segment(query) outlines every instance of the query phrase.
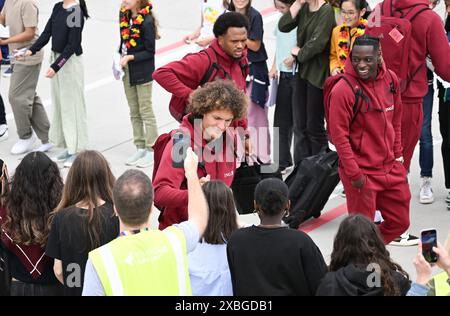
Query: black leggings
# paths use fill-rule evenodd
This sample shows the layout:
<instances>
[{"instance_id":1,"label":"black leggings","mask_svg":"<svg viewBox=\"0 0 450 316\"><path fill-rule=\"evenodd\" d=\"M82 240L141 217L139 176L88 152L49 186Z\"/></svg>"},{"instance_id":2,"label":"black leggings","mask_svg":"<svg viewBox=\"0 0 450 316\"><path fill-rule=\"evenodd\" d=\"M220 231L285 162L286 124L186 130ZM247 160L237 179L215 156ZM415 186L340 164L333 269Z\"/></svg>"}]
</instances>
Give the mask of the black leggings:
<instances>
[{"instance_id":1,"label":"black leggings","mask_svg":"<svg viewBox=\"0 0 450 316\"><path fill-rule=\"evenodd\" d=\"M443 161L445 182L446 189L450 189L450 134L450 111L449 109L450 105L450 101L444 102L443 99L445 91L442 85L438 81L438 86L439 94L438 92L439 104L439 113L440 131L443 139L441 149Z\"/></svg>"}]
</instances>

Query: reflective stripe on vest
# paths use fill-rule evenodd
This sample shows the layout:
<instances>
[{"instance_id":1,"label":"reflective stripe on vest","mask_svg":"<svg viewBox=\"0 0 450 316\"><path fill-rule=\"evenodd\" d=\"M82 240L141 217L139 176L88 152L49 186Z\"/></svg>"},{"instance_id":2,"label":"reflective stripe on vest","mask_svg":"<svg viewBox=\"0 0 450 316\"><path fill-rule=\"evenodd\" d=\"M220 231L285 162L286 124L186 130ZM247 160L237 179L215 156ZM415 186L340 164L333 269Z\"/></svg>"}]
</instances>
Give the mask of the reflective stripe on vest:
<instances>
[{"instance_id":1,"label":"reflective stripe on vest","mask_svg":"<svg viewBox=\"0 0 450 316\"><path fill-rule=\"evenodd\" d=\"M187 266L187 257L185 237L182 231L175 227L170 227L163 231L152 230L129 236L120 237L90 253L89 257L100 279L106 295L191 295L190 281Z\"/></svg>"},{"instance_id":2,"label":"reflective stripe on vest","mask_svg":"<svg viewBox=\"0 0 450 316\"><path fill-rule=\"evenodd\" d=\"M123 296L123 288L119 273L109 245L108 244L98 250L100 250L100 256L103 262L106 272L107 276L109 280L113 296Z\"/></svg>"},{"instance_id":3,"label":"reflective stripe on vest","mask_svg":"<svg viewBox=\"0 0 450 316\"><path fill-rule=\"evenodd\" d=\"M179 296L187 296L186 289L185 266L186 251L183 253L182 247L179 236L175 235L178 234L172 230L172 227L169 227L163 231L168 239L171 245L175 255L177 264L177 272L179 283Z\"/></svg>"}]
</instances>

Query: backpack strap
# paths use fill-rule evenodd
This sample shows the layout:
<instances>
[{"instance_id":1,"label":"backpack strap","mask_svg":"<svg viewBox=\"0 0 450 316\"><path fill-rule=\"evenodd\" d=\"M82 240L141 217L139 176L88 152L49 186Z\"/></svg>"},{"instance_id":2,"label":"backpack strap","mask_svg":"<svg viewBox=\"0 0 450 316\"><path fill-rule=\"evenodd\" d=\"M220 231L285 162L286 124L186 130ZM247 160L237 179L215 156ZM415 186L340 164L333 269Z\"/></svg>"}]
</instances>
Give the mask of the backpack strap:
<instances>
[{"instance_id":1,"label":"backpack strap","mask_svg":"<svg viewBox=\"0 0 450 316\"><path fill-rule=\"evenodd\" d=\"M212 72L214 71L214 67L213 69L212 64L211 58L209 54L207 49L205 49L201 51L204 53L205 53L208 58L208 69L207 71L201 80L199 84L199 86L203 86L206 82L208 82L210 77L212 76Z\"/></svg>"},{"instance_id":2,"label":"backpack strap","mask_svg":"<svg viewBox=\"0 0 450 316\"><path fill-rule=\"evenodd\" d=\"M394 75L393 77L392 71L388 69L388 72L391 78L390 87L390 89L391 93L395 95L398 92L395 86Z\"/></svg>"},{"instance_id":3,"label":"backpack strap","mask_svg":"<svg viewBox=\"0 0 450 316\"><path fill-rule=\"evenodd\" d=\"M428 10L432 10L426 5L422 4L418 4L411 8L405 16L404 14L404 18L408 19L411 22L419 15L423 12Z\"/></svg>"},{"instance_id":4,"label":"backpack strap","mask_svg":"<svg viewBox=\"0 0 450 316\"><path fill-rule=\"evenodd\" d=\"M209 61L209 65L208 70L205 74L205 75L200 82L199 86L203 86L206 83L214 80L218 75L221 70L224 74L225 78L231 80L232 78L218 62L218 55L216 51L211 47L210 49L214 52L215 57L215 61L213 62L212 63L211 57L208 52L208 48L202 51L207 55Z\"/></svg>"},{"instance_id":5,"label":"backpack strap","mask_svg":"<svg viewBox=\"0 0 450 316\"><path fill-rule=\"evenodd\" d=\"M351 80L344 75L342 75L342 77L344 80L350 87L354 93L355 95L355 101L353 105L353 116L350 123L350 127L354 122L356 118L356 117L360 111L362 106L362 102L361 101L361 106L358 106L361 98L364 98L364 95L361 89L359 88L355 89L355 86L358 86L352 83Z\"/></svg>"}]
</instances>

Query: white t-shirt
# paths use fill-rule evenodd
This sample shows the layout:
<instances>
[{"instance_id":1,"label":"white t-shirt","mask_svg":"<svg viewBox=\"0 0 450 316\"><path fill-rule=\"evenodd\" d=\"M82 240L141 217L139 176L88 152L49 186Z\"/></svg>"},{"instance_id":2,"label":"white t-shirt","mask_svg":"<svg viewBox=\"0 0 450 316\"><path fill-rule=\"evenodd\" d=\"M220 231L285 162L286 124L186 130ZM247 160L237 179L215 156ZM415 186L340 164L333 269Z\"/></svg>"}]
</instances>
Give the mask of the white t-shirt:
<instances>
[{"instance_id":1,"label":"white t-shirt","mask_svg":"<svg viewBox=\"0 0 450 316\"><path fill-rule=\"evenodd\" d=\"M199 0L200 2L201 13L203 18L203 24L201 28L200 39L206 38L214 36L213 32L213 28L214 24L218 17L226 11L226 9L223 5L223 0L207 0L205 3L205 0Z\"/></svg>"}]
</instances>

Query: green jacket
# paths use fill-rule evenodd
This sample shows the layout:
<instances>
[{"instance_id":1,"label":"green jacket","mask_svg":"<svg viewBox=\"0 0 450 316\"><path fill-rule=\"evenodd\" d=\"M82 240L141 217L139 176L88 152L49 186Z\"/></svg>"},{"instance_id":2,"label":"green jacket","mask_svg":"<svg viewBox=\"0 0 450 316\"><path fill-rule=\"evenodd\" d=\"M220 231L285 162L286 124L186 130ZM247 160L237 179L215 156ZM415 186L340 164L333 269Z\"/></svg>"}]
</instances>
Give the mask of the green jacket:
<instances>
[{"instance_id":1,"label":"green jacket","mask_svg":"<svg viewBox=\"0 0 450 316\"><path fill-rule=\"evenodd\" d=\"M295 19L293 19L290 12L283 15L279 22L279 30L282 32L289 32L297 26L297 45L301 48L297 58L299 65L299 74L302 79L306 80L313 85L319 88L323 88L324 81L329 74L329 62L330 42L333 28L336 26L335 14L333 8L328 4L324 4L317 12L309 12L309 5L303 5Z\"/></svg>"}]
</instances>

